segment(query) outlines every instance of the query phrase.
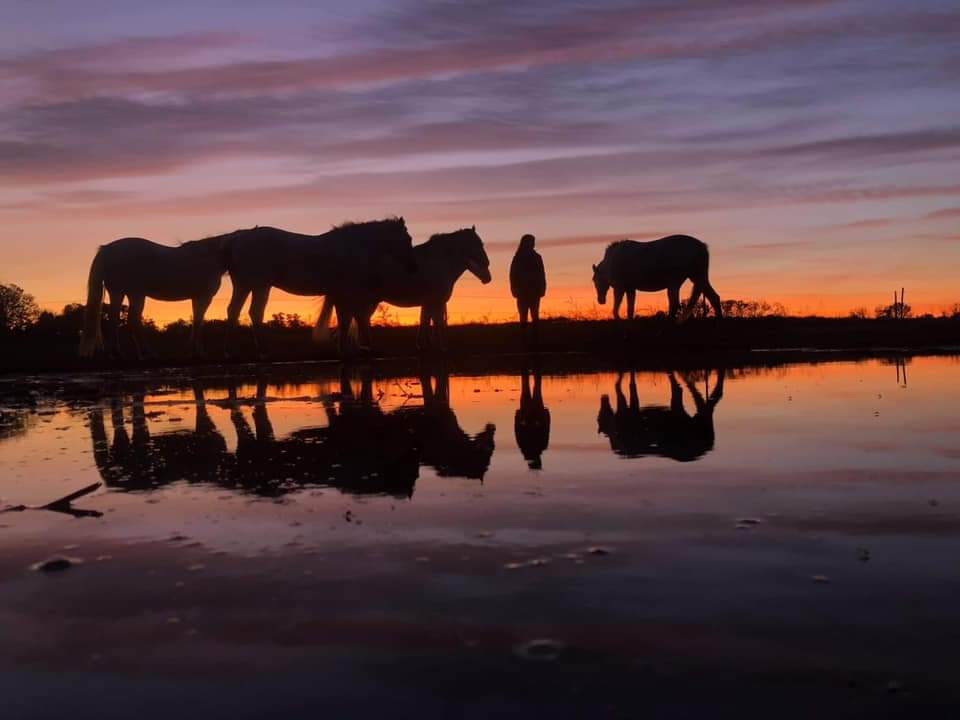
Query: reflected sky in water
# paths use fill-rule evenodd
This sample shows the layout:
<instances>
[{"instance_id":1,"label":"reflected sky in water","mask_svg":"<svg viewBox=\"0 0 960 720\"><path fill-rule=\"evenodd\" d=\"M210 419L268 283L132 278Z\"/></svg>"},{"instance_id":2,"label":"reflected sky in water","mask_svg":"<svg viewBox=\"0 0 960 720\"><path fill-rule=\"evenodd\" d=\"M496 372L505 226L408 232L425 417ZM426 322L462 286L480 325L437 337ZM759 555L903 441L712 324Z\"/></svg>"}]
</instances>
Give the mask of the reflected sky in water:
<instances>
[{"instance_id":1,"label":"reflected sky in water","mask_svg":"<svg viewBox=\"0 0 960 720\"><path fill-rule=\"evenodd\" d=\"M462 376L433 371L410 377L382 377L368 368L292 385L274 377L131 382L91 403L42 398L36 409L7 407L0 439L1 495L8 503L41 504L100 479L106 488L76 505L116 511L104 528L144 537L183 524L217 523L201 531L229 547L240 542L227 528L248 518L317 512L362 501L372 513L388 506L395 522L448 524L454 515L499 524L487 514L515 515L533 497L560 516L567 507L619 508L685 493L684 508L721 509L728 501L725 486L751 487L762 493L789 493L791 511L820 502L819 491L883 484L883 497L908 492L958 470L955 358L922 358L910 361L908 383L898 363L882 361L682 372L632 372L545 376L532 366L517 375ZM249 502L258 498L287 504L283 511ZM602 531L606 520L601 516L589 521ZM270 544L270 537L258 535L257 542Z\"/></svg>"},{"instance_id":2,"label":"reflected sky in water","mask_svg":"<svg viewBox=\"0 0 960 720\"><path fill-rule=\"evenodd\" d=\"M286 383L277 374L258 377L64 379L6 389L0 430L0 583L0 619L9 630L0 658L0 675L16 685L21 709L93 700L109 691L113 716L169 717L175 694L131 678L161 678L241 711L273 710L278 687L293 704L317 691L354 716L380 713L385 692L407 714L443 715L455 698L470 698L476 717L498 713L497 695L519 682L526 688L516 708L578 718L601 701L637 713L664 696L700 717L717 699L782 709L780 690L791 689L796 717L807 717L824 703L850 717L889 715L890 682L914 688L895 697L903 712L957 702L952 666L960 579L953 560L960 551L959 363L955 357L688 371L540 374L386 376L376 369ZM524 656L525 641L552 638L564 649L549 674ZM58 577L39 577L29 565L59 552L85 561ZM250 675L226 697L206 682L262 663L276 672ZM52 508L43 505L96 483L103 486ZM384 675L378 669L401 660L408 671ZM634 692L640 667L652 692ZM485 695L465 679L483 672ZM100 684L77 683L75 674L90 672Z\"/></svg>"}]
</instances>

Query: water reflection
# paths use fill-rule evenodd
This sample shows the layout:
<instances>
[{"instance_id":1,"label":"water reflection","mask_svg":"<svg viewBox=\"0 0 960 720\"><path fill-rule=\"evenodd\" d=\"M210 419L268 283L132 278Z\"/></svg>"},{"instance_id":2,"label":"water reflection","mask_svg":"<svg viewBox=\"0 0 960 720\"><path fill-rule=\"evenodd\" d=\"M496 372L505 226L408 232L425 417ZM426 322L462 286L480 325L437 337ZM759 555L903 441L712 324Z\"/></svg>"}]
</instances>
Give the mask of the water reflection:
<instances>
[{"instance_id":1,"label":"water reflection","mask_svg":"<svg viewBox=\"0 0 960 720\"><path fill-rule=\"evenodd\" d=\"M619 374L615 384L616 410L612 406L608 395L602 395L598 417L598 431L608 437L613 452L624 457L660 456L683 462L696 460L713 449L715 440L713 413L723 394L725 371L721 369L716 372L716 382L712 391L706 390L706 400L688 375L682 375L683 382L692 398L696 409L693 415L688 414L683 404L683 390L674 373L666 373L672 392L670 406L652 405L640 406L635 373L632 369L629 376L629 403L622 390L623 373ZM709 370L703 380L708 386L710 375Z\"/></svg>"},{"instance_id":2,"label":"water reflection","mask_svg":"<svg viewBox=\"0 0 960 720\"><path fill-rule=\"evenodd\" d=\"M533 470L542 470L542 456L549 444L550 426L550 413L543 400L542 389L542 375L538 365L533 366L533 382L531 390L531 375L525 363L521 376L521 390L520 405L515 415L514 426L516 442L529 468Z\"/></svg>"},{"instance_id":3,"label":"water reflection","mask_svg":"<svg viewBox=\"0 0 960 720\"><path fill-rule=\"evenodd\" d=\"M108 486L134 490L152 489L179 480L195 482L215 481L225 476L228 455L225 441L208 414L202 388L196 384L193 390L196 409L196 422L193 430L181 430L151 435L145 410L145 395L143 391L134 392L131 405L131 434L127 432L122 397L111 397L110 414L113 433L112 441L108 441L103 410L98 407L90 411L89 420L95 462L103 480Z\"/></svg>"},{"instance_id":4,"label":"water reflection","mask_svg":"<svg viewBox=\"0 0 960 720\"><path fill-rule=\"evenodd\" d=\"M110 409L112 440L108 439L103 408L90 410L89 421L96 466L108 487L130 490L150 490L177 481L209 483L261 496L276 497L309 486L331 487L353 495L377 494L404 498L412 496L421 465L434 469L439 476L484 479L494 450L495 427L490 423L475 437L464 432L449 404L449 380L445 373L421 375L423 404L385 412L373 392L373 377L368 369L362 372L357 394L347 373L341 375L339 392L321 396L327 425L300 429L278 439L269 415L268 382L258 381L253 399L240 399L237 384L227 385L227 399L207 402L202 385L193 386L196 421L193 429L150 434L144 392L134 392L131 405L131 434L128 430L121 397L112 398ZM227 442L208 413L208 403L226 408L237 437L236 452L228 452ZM244 410L251 405L252 426Z\"/></svg>"}]
</instances>

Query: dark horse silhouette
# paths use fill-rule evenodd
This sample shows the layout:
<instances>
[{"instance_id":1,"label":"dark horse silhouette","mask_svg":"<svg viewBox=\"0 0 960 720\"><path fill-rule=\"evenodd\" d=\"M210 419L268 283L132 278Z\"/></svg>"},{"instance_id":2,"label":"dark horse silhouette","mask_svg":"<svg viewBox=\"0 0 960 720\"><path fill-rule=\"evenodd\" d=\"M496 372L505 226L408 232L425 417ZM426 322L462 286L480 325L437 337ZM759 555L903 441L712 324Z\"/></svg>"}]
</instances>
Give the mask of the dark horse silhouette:
<instances>
[{"instance_id":1,"label":"dark horse silhouette","mask_svg":"<svg viewBox=\"0 0 960 720\"><path fill-rule=\"evenodd\" d=\"M550 411L545 407L542 395L542 376L539 368L534 368L532 391L530 384L530 373L525 366L521 376L521 390L520 405L515 414L514 426L516 442L529 468L534 470L542 469L542 455L549 445L550 423Z\"/></svg>"},{"instance_id":2,"label":"dark horse silhouette","mask_svg":"<svg viewBox=\"0 0 960 720\"><path fill-rule=\"evenodd\" d=\"M629 404L622 390L623 373L619 375L615 385L616 409L612 408L608 394L602 396L598 418L598 432L608 436L613 453L626 457L660 456L683 462L696 460L713 449L715 441L713 413L723 394L725 371L719 369L715 386L706 399L684 375L684 382L695 403L696 411L692 417L683 407L683 390L672 372L667 374L671 389L671 402L669 407L654 405L640 407L636 384L635 372L631 369L629 384Z\"/></svg>"},{"instance_id":3,"label":"dark horse silhouette","mask_svg":"<svg viewBox=\"0 0 960 720\"><path fill-rule=\"evenodd\" d=\"M309 486L330 487L351 495L379 494L402 498L411 497L421 464L435 468L439 475L483 479L492 455L494 427L490 425L474 438L464 433L448 403L446 390L440 395L424 392L424 406L385 413L374 399L369 372L362 378L360 394L355 396L348 375L342 374L340 392L322 398L328 425L295 431L285 438L276 438L268 413L267 382L259 381L255 399L239 401L235 384L228 386L228 399L208 403L226 406L238 438L236 453L228 452L225 440L208 414L202 387L195 387L196 421L194 429L151 434L144 409L144 392L134 393L132 407L132 434L128 434L122 405L117 398L111 405L112 440L108 439L102 408L89 412L95 462L107 486L114 489L151 490L178 481L214 484L244 493L275 497ZM252 428L243 410L245 404L252 405Z\"/></svg>"}]
</instances>

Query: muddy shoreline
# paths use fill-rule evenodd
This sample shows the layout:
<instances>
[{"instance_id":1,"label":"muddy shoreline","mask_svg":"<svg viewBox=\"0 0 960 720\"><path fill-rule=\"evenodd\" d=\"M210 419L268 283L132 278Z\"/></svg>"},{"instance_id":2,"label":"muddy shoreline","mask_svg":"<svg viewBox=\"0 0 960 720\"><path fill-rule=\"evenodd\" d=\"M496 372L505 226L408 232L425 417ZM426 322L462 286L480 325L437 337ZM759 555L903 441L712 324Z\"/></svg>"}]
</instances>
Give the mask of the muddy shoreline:
<instances>
[{"instance_id":1,"label":"muddy shoreline","mask_svg":"<svg viewBox=\"0 0 960 720\"><path fill-rule=\"evenodd\" d=\"M924 318L900 320L875 320L816 318L757 318L695 319L680 327L657 317L627 322L551 320L543 321L538 351L544 354L573 356L583 363L632 363L639 367L755 364L773 356L780 362L815 360L817 352L830 351L842 357L870 354L918 353L923 354L956 352L960 345L960 318ZM150 334L147 341L154 358L145 361L96 359L82 362L77 356L77 337L68 336L49 337L11 336L0 362L0 377L35 372L138 370L171 367L240 367L257 364L248 331L238 344L236 358L227 362L222 356L224 330L222 320L209 323L206 331L208 358L191 360L183 327ZM494 371L500 358L523 352L517 323L451 326L447 353L430 355L431 362L466 363L479 368L488 357ZM270 362L309 363L338 360L334 347L314 345L308 328L268 328L264 330L263 346L268 349ZM374 327L374 360L401 363L418 362L415 327Z\"/></svg>"}]
</instances>

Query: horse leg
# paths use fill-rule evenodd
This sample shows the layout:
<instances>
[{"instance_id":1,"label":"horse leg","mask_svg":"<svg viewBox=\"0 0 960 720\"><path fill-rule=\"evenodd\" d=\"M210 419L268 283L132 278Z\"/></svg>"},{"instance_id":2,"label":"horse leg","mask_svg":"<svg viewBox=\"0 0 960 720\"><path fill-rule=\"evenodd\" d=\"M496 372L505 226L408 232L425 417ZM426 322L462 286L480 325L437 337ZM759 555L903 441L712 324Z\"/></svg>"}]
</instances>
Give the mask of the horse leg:
<instances>
[{"instance_id":1,"label":"horse leg","mask_svg":"<svg viewBox=\"0 0 960 720\"><path fill-rule=\"evenodd\" d=\"M136 358L139 362L143 356L142 347L142 316L146 297L138 295L129 295L128 324Z\"/></svg>"},{"instance_id":2,"label":"horse leg","mask_svg":"<svg viewBox=\"0 0 960 720\"><path fill-rule=\"evenodd\" d=\"M685 309L680 319L681 323L686 322L694 312L702 294L703 290L700 283L696 281L694 281L693 287Z\"/></svg>"},{"instance_id":3,"label":"horse leg","mask_svg":"<svg viewBox=\"0 0 960 720\"><path fill-rule=\"evenodd\" d=\"M371 336L370 316L363 313L359 313L354 316L358 332L359 348L362 353L370 353L372 349Z\"/></svg>"},{"instance_id":4,"label":"horse leg","mask_svg":"<svg viewBox=\"0 0 960 720\"><path fill-rule=\"evenodd\" d=\"M229 347L231 339L235 334L238 326L240 313L250 292L250 288L242 287L233 279L233 289L230 301L227 310L227 324L224 335L224 356L229 358Z\"/></svg>"},{"instance_id":5,"label":"horse leg","mask_svg":"<svg viewBox=\"0 0 960 720\"><path fill-rule=\"evenodd\" d=\"M258 336L262 327L264 314L270 291L270 286L263 288L257 288L253 290L251 302L249 310L249 315L251 322L255 348L257 355L262 360L265 356L261 350Z\"/></svg>"},{"instance_id":6,"label":"horse leg","mask_svg":"<svg viewBox=\"0 0 960 720\"><path fill-rule=\"evenodd\" d=\"M624 291L619 289L614 288L614 298L612 310L613 312L613 317L616 321L620 319L620 309L623 299L624 295Z\"/></svg>"},{"instance_id":7,"label":"horse leg","mask_svg":"<svg viewBox=\"0 0 960 720\"><path fill-rule=\"evenodd\" d=\"M435 322L437 330L438 346L441 351L447 351L447 325L446 302L440 302L435 309Z\"/></svg>"},{"instance_id":8,"label":"horse leg","mask_svg":"<svg viewBox=\"0 0 960 720\"><path fill-rule=\"evenodd\" d=\"M123 292L109 291L108 326L108 340L110 347L110 353L114 359L120 359L121 355L119 337L119 320L124 296Z\"/></svg>"},{"instance_id":9,"label":"horse leg","mask_svg":"<svg viewBox=\"0 0 960 720\"><path fill-rule=\"evenodd\" d=\"M204 296L192 299L193 320L191 332L191 342L193 354L198 357L203 355L202 333L203 329L205 314L212 300L212 296Z\"/></svg>"},{"instance_id":10,"label":"horse leg","mask_svg":"<svg viewBox=\"0 0 960 720\"><path fill-rule=\"evenodd\" d=\"M632 289L626 291L627 309L627 320L633 320L634 318L635 303L636 291Z\"/></svg>"},{"instance_id":11,"label":"horse leg","mask_svg":"<svg viewBox=\"0 0 960 720\"><path fill-rule=\"evenodd\" d=\"M349 343L349 335L351 323L353 319L350 313L341 305L335 303L335 310L337 318L338 346L338 351L341 359L347 358L350 350Z\"/></svg>"},{"instance_id":12,"label":"horse leg","mask_svg":"<svg viewBox=\"0 0 960 720\"><path fill-rule=\"evenodd\" d=\"M723 312L720 297L709 282L705 277L704 281L703 292L713 308L718 319L723 317Z\"/></svg>"},{"instance_id":13,"label":"horse leg","mask_svg":"<svg viewBox=\"0 0 960 720\"><path fill-rule=\"evenodd\" d=\"M680 307L680 285L676 285L667 288L668 298L668 316L671 321L676 320Z\"/></svg>"},{"instance_id":14,"label":"horse leg","mask_svg":"<svg viewBox=\"0 0 960 720\"><path fill-rule=\"evenodd\" d=\"M416 344L419 351L424 352L428 350L430 345L430 327L431 309L429 305L425 304L421 306L419 327L418 331Z\"/></svg>"}]
</instances>

